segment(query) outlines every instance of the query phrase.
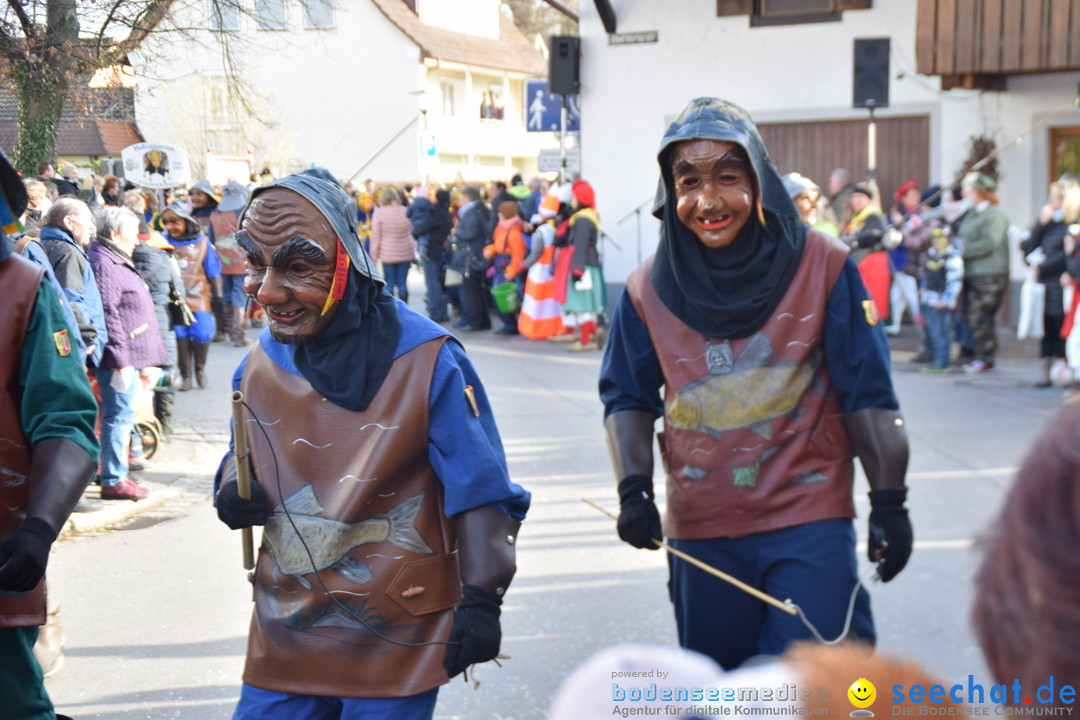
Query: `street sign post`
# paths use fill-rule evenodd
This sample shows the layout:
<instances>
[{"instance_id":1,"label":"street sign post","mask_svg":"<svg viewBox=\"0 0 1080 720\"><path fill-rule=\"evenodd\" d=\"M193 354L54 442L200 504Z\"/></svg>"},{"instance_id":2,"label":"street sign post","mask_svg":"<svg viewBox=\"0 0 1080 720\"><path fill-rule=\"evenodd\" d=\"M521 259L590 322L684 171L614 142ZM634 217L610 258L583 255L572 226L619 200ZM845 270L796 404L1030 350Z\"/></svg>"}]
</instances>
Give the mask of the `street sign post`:
<instances>
[{"instance_id":1,"label":"street sign post","mask_svg":"<svg viewBox=\"0 0 1080 720\"><path fill-rule=\"evenodd\" d=\"M560 132L562 96L551 94L548 89L547 81L542 79L526 81L525 106L526 129L530 132ZM578 95L566 95L568 113L567 132L578 132L580 123Z\"/></svg>"},{"instance_id":2,"label":"street sign post","mask_svg":"<svg viewBox=\"0 0 1080 720\"><path fill-rule=\"evenodd\" d=\"M561 160L562 154L560 149L541 149L539 156L539 172L560 172L562 169ZM575 174L580 174L581 170L581 159L579 146L566 149L566 171Z\"/></svg>"}]
</instances>

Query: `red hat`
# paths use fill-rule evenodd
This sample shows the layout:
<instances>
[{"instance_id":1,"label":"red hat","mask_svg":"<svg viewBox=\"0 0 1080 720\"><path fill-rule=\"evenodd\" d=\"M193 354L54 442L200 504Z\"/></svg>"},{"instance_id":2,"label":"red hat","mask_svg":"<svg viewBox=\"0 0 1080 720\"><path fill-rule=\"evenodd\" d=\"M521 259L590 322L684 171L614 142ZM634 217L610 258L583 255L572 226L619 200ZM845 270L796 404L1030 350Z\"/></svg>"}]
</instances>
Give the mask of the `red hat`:
<instances>
[{"instance_id":1,"label":"red hat","mask_svg":"<svg viewBox=\"0 0 1080 720\"><path fill-rule=\"evenodd\" d=\"M595 192L593 188L587 181L581 180L575 180L572 184L572 193L581 205L586 207L595 208Z\"/></svg>"},{"instance_id":2,"label":"red hat","mask_svg":"<svg viewBox=\"0 0 1080 720\"><path fill-rule=\"evenodd\" d=\"M914 189L917 189L918 185L915 179L909 179L909 180L901 184L894 195L894 200L897 201L901 200L908 192Z\"/></svg>"}]
</instances>

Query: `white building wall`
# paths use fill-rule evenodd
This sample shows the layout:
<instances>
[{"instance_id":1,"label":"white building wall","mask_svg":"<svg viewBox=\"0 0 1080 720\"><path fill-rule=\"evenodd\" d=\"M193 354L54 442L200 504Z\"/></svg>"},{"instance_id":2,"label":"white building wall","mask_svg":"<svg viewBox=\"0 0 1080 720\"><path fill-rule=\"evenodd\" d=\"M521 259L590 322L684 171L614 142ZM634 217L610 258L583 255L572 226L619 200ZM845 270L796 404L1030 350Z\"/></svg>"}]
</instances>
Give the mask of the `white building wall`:
<instances>
[{"instance_id":1,"label":"white building wall","mask_svg":"<svg viewBox=\"0 0 1080 720\"><path fill-rule=\"evenodd\" d=\"M301 169L313 164L323 166L344 180L355 175L390 180L412 180L417 177L419 157L417 137L419 125L419 49L369 2L337 3L333 30L305 30L300 3L288 2L288 31L256 30L253 19L245 16L233 47L246 80L267 102L262 118L269 126L250 134L256 143L277 143L284 137L290 138L290 150L278 170ZM166 142L178 139L191 143L191 125L204 117L203 98L194 91L202 74L224 74L214 34L205 31L197 42L179 42L174 38L161 48L148 47L141 55L152 58L168 53L174 73L163 83L143 81L137 93L138 115L147 137ZM259 146L252 147L257 165L266 164ZM186 113L176 113L178 95L185 96ZM401 130L402 134L376 157L376 153Z\"/></svg>"},{"instance_id":2,"label":"white building wall","mask_svg":"<svg viewBox=\"0 0 1080 720\"><path fill-rule=\"evenodd\" d=\"M616 7L619 33L658 31L658 43L610 46L592 2L581 3L582 175L595 185L604 230L622 247L605 246L605 274L610 282L622 282L639 260L655 251L658 225L644 206L639 243L633 210L653 197L658 179L656 152L667 124L694 96L715 95L743 105L758 122L866 118L868 111L852 109L853 38L891 37L890 106L876 116L929 114L931 182L949 181L967 156L969 136L991 133L1000 147L1077 95L1078 73L1010 78L1007 92L941 91L939 79L915 74L916 0L877 1L870 10L844 12L840 22L750 28L748 16L717 18L715 0L680 0L676 3L623 0ZM1016 224L1028 226L1045 196L1048 134L1044 129L1000 157L1002 206ZM1059 125L1080 125L1080 111L1073 109L1056 120Z\"/></svg>"},{"instance_id":3,"label":"white building wall","mask_svg":"<svg viewBox=\"0 0 1080 720\"><path fill-rule=\"evenodd\" d=\"M343 180L368 178L390 182L507 180L517 171L527 178L536 173L539 148L558 146L550 133L526 133L522 107L523 74L421 59L419 48L368 0L335 3L335 28L328 30L306 30L300 0L288 0L288 30L280 31L257 30L253 16L241 17L241 30L230 38L240 71L259 97L247 97L264 126L249 116L248 108L234 108L241 118L235 129L216 128L206 113L208 77L225 78L216 34L203 30L194 42L171 36L147 45L134 60L139 80L137 109L140 125L149 140L185 146L196 163L206 147L221 155L241 154L250 148L257 168L268 164L278 173L320 164ZM498 0L463 0L453 3L431 0L419 3L422 19L461 32L499 34ZM500 121L480 121L481 93L491 86L500 90L506 117ZM445 79L455 84L456 115L445 115L440 84ZM438 158L420 157L419 140L426 119L427 131L434 134ZM195 2L186 25L198 27L207 24L196 15L204 5ZM254 2L242 0L249 11ZM148 78L156 72L161 80Z\"/></svg>"}]
</instances>

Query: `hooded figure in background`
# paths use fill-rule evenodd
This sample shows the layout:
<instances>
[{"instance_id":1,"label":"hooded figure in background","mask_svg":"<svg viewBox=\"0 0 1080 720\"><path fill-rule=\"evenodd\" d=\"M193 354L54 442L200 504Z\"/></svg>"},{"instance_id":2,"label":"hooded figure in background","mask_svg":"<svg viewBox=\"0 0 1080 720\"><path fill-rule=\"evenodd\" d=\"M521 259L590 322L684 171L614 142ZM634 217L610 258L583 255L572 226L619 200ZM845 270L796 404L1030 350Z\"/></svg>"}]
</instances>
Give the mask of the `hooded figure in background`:
<instances>
[{"instance_id":1,"label":"hooded figure in background","mask_svg":"<svg viewBox=\"0 0 1080 720\"><path fill-rule=\"evenodd\" d=\"M192 390L194 379L199 388L205 388L208 383L205 367L211 341L218 326L212 311L212 298L222 296L221 262L197 220L182 203L172 203L162 213L162 224L165 229L164 238L171 245L183 279L185 301L196 320L188 326L177 325L173 328L177 338L177 361L181 376L181 391Z\"/></svg>"},{"instance_id":2,"label":"hooded figure in background","mask_svg":"<svg viewBox=\"0 0 1080 720\"><path fill-rule=\"evenodd\" d=\"M654 213L662 222L658 251L631 274L615 311L600 378L606 430L620 497L619 535L634 547L656 549L659 539L763 591L798 604L823 636L841 635L850 603L855 600L851 633L872 644L875 637L868 596L858 579L854 549L853 456L859 456L871 486L869 557L885 582L902 570L911 551L912 533L904 504L908 445L890 376L888 346L858 272L843 245L802 223L749 115L740 107L712 97L693 100L667 130L659 152L661 181ZM755 654L780 654L792 641L812 636L801 621L671 556L669 585L681 645L711 656L729 670ZM652 445L656 418L663 417L663 433L658 436L667 478L667 505L663 524L654 501Z\"/></svg>"},{"instance_id":3,"label":"hooded figure in background","mask_svg":"<svg viewBox=\"0 0 1080 720\"><path fill-rule=\"evenodd\" d=\"M245 292L264 307L269 325L234 374L234 389L242 391L250 413L251 500L239 498L235 456L230 452L222 463L215 487L218 516L233 529L265 524L254 580L255 608L237 717L344 717L432 718L438 687L472 664L491 660L500 652L500 604L515 570L514 541L531 496L509 479L503 449L484 389L463 349L446 331L390 295L362 246L355 225L355 206L338 184L307 171L253 190L236 236L248 259Z\"/></svg>"}]
</instances>

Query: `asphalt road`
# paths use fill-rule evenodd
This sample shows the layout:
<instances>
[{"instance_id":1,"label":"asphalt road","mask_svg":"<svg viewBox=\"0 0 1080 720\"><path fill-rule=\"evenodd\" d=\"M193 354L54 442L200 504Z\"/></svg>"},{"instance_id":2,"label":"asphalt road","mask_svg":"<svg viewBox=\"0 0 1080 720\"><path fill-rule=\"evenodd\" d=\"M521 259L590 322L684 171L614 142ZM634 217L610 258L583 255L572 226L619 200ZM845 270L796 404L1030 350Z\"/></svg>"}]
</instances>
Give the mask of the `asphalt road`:
<instances>
[{"instance_id":1,"label":"asphalt road","mask_svg":"<svg viewBox=\"0 0 1080 720\"><path fill-rule=\"evenodd\" d=\"M46 684L59 710L78 718L188 718L206 720L230 717L238 695L250 610L250 589L240 564L239 536L218 523L208 501L209 480L227 440L229 377L245 351L217 344L210 354L211 388L178 395L179 430L147 478L179 488L164 504L107 530L75 534L57 545L50 566L50 582L62 604L67 639L66 664ZM478 669L479 688L458 678L440 692L437 718L542 719L560 681L596 650L623 640L674 645L674 623L666 592L666 563L661 553L635 550L617 540L613 521L581 501L585 497L613 511L618 506L602 431L602 409L595 394L600 354L568 354L562 346L486 334L465 336L464 342L488 389L503 437L512 477L533 493L533 506L518 541L518 573L503 608L505 662ZM1029 388L1035 361L1004 361L994 376L924 376L896 352L895 377L912 444L910 507L917 540L910 566L892 583L870 587L881 651L915 659L947 680L987 675L969 626L971 580L978 558L972 543L990 522L1022 454L1048 414L1061 403L1061 392ZM866 518L865 483L860 476L856 492L857 510ZM856 522L861 543L865 541L865 519Z\"/></svg>"}]
</instances>

